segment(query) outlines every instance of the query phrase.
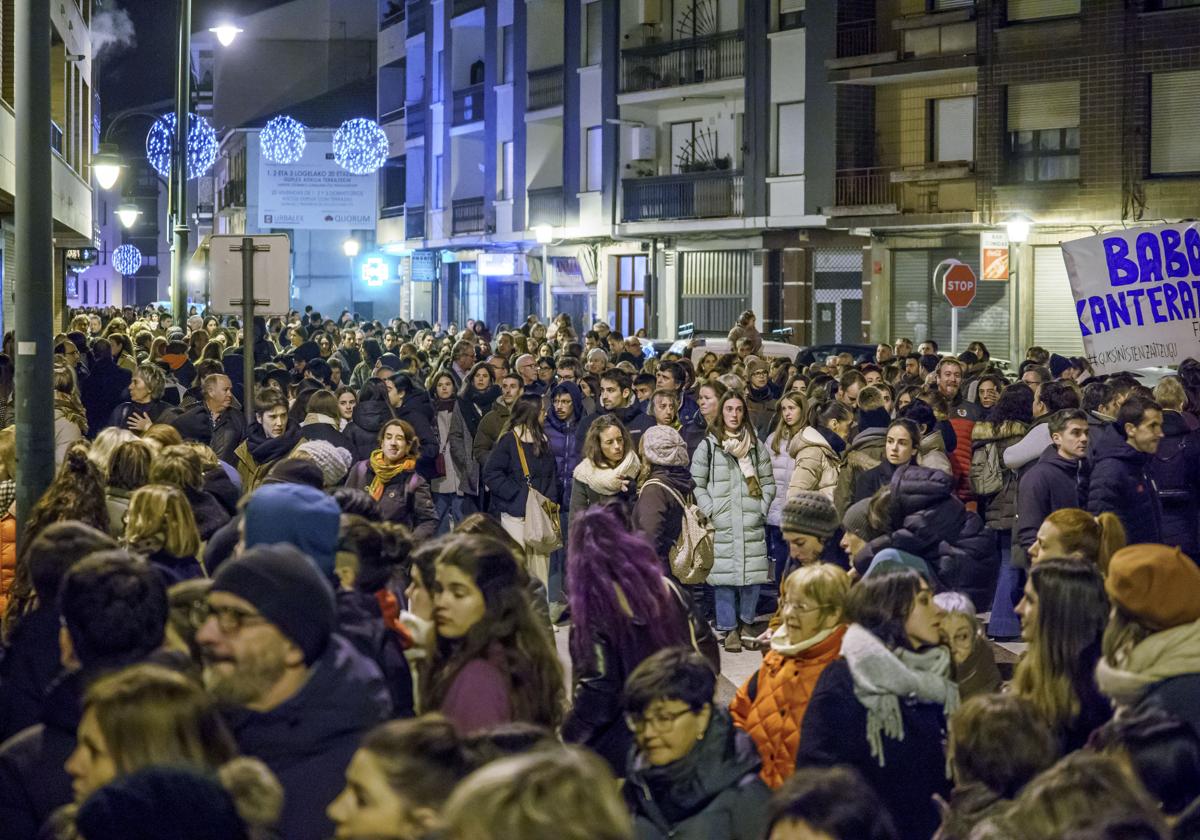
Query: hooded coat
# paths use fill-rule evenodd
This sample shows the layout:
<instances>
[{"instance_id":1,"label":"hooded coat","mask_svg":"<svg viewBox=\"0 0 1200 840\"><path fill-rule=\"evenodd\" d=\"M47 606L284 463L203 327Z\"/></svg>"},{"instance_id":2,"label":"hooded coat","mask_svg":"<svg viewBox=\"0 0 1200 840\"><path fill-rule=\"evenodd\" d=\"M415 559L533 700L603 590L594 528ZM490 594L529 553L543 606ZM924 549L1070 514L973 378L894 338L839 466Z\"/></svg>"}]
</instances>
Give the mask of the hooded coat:
<instances>
[{"instance_id":1,"label":"hooded coat","mask_svg":"<svg viewBox=\"0 0 1200 840\"><path fill-rule=\"evenodd\" d=\"M1157 487L1163 511L1162 530L1162 542L1169 545L1177 545L1187 556L1195 558L1200 550L1200 541L1198 533L1197 504L1200 499L1200 433L1192 431L1181 412L1166 410L1163 414L1163 437L1156 452L1149 462L1150 473Z\"/></svg>"},{"instance_id":2,"label":"hooded coat","mask_svg":"<svg viewBox=\"0 0 1200 840\"><path fill-rule=\"evenodd\" d=\"M791 438L780 441L779 452L775 451L775 442L779 431L775 431L766 436L765 447L771 458L773 472L776 488L776 495L768 513L768 524L775 527L780 527L783 507L786 503L787 489L790 485L791 477L796 465L796 458L789 453Z\"/></svg>"},{"instance_id":3,"label":"hooded coat","mask_svg":"<svg viewBox=\"0 0 1200 840\"><path fill-rule=\"evenodd\" d=\"M262 759L284 788L285 801L278 827L280 836L293 840L323 840L333 834L333 826L324 811L344 786L344 772L364 733L391 716L392 706L389 691L376 665L356 651L348 641L335 634L323 654L311 665L309 679L295 695L268 712L257 712L238 707L226 710L226 718L242 753Z\"/></svg>"},{"instance_id":4,"label":"hooded coat","mask_svg":"<svg viewBox=\"0 0 1200 840\"><path fill-rule=\"evenodd\" d=\"M761 761L751 737L734 727L726 710L714 707L709 725L703 737L685 757L662 767L649 766L638 752L631 753L623 793L634 819L634 836L639 840L753 840L763 837L767 828L769 791L759 776Z\"/></svg>"},{"instance_id":5,"label":"hooded coat","mask_svg":"<svg viewBox=\"0 0 1200 840\"><path fill-rule=\"evenodd\" d=\"M659 559L664 565L664 569L669 568L670 552L682 532L684 512L683 508L667 489L655 482L660 482L675 490L685 502L693 497L694 485L689 466L667 466L652 463L647 480L643 483L632 511L631 522L633 530L641 533L651 542Z\"/></svg>"},{"instance_id":6,"label":"hooded coat","mask_svg":"<svg viewBox=\"0 0 1200 840\"><path fill-rule=\"evenodd\" d=\"M837 452L826 437L814 426L806 426L801 433L793 438L789 450L796 462L786 494L788 500L805 491L823 493L833 502L844 460L842 455Z\"/></svg>"},{"instance_id":7,"label":"hooded coat","mask_svg":"<svg viewBox=\"0 0 1200 840\"><path fill-rule=\"evenodd\" d=\"M855 558L857 567L860 558L870 559L885 548L893 548L913 554L925 560L937 578L940 588L965 592L976 603L990 603L998 571L999 556L995 548L995 539L986 529L981 518L967 509L953 493L954 479L942 471L916 465L905 465L896 470L891 481L891 531L871 541Z\"/></svg>"},{"instance_id":8,"label":"hooded coat","mask_svg":"<svg viewBox=\"0 0 1200 840\"><path fill-rule=\"evenodd\" d=\"M246 438L235 450L237 470L242 482L242 493L247 496L260 486L271 468L276 462L288 456L300 440L300 430L296 425L289 423L283 434L275 438L268 438L261 423L255 422L248 427Z\"/></svg>"},{"instance_id":9,"label":"hooded coat","mask_svg":"<svg viewBox=\"0 0 1200 840\"><path fill-rule=\"evenodd\" d=\"M550 408L547 415L544 429L555 457L560 496L563 501L564 512L569 509L574 469L580 461L582 449L576 435L584 415L582 390L573 382L563 382L555 385L550 394ZM553 400L564 393L572 397L574 409L571 419L567 421L559 420L553 408Z\"/></svg>"},{"instance_id":10,"label":"hooded coat","mask_svg":"<svg viewBox=\"0 0 1200 840\"><path fill-rule=\"evenodd\" d=\"M737 460L725 451L712 434L694 452L691 469L697 507L712 521L715 529L714 564L707 580L708 585L738 587L769 582L770 565L765 528L768 511L776 493L770 456L761 443L754 439L749 455L754 465L762 497L752 497Z\"/></svg>"},{"instance_id":11,"label":"hooded coat","mask_svg":"<svg viewBox=\"0 0 1200 840\"><path fill-rule=\"evenodd\" d=\"M395 718L411 717L415 714L413 676L405 656L402 637L387 624L379 598L372 593L355 590L338 590L336 596L337 631L363 655L374 661L381 671L390 693Z\"/></svg>"},{"instance_id":12,"label":"hooded coat","mask_svg":"<svg viewBox=\"0 0 1200 840\"><path fill-rule=\"evenodd\" d=\"M355 461L362 461L368 459L372 451L379 447L379 433L386 420L394 419L395 415L387 402L380 400L367 400L357 404L354 409L351 421L342 432L352 445L352 455Z\"/></svg>"},{"instance_id":13,"label":"hooded coat","mask_svg":"<svg viewBox=\"0 0 1200 840\"><path fill-rule=\"evenodd\" d=\"M844 462L839 472L834 498L835 508L843 512L857 497L855 491L859 477L864 473L878 466L884 458L887 426L877 426L862 430L852 438L844 454Z\"/></svg>"},{"instance_id":14,"label":"hooded coat","mask_svg":"<svg viewBox=\"0 0 1200 840\"><path fill-rule=\"evenodd\" d=\"M997 446L1002 466L1004 452L1007 448L1020 442L1029 431L1029 424L1015 420L1006 420L997 425L989 421L981 421L975 424L971 433L972 453L986 446ZM1005 480L1001 490L986 500L984 514L988 528L999 531L1008 531L1014 526L1017 514L1017 495L1018 483L1015 473L1004 469Z\"/></svg>"},{"instance_id":15,"label":"hooded coat","mask_svg":"<svg viewBox=\"0 0 1200 840\"><path fill-rule=\"evenodd\" d=\"M1087 492L1087 511L1094 515L1110 511L1119 518L1126 532L1128 545L1163 542L1163 509L1151 471L1150 464L1152 457L1133 448L1121 434L1104 436L1097 446Z\"/></svg>"}]
</instances>

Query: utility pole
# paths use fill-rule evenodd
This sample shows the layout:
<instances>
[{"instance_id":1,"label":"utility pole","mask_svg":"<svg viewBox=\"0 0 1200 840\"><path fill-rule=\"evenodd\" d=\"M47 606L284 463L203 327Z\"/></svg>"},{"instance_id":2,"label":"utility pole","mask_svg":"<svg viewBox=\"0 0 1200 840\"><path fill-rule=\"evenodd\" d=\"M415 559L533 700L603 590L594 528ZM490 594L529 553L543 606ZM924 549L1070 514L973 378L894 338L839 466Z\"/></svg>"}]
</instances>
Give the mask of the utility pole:
<instances>
[{"instance_id":1,"label":"utility pole","mask_svg":"<svg viewBox=\"0 0 1200 840\"><path fill-rule=\"evenodd\" d=\"M21 530L29 512L54 477L53 346L53 221L51 197L50 86L50 4L44 0L15 0L15 73L16 171L14 212L16 229L15 294L15 396L17 463L16 523Z\"/></svg>"},{"instance_id":2,"label":"utility pole","mask_svg":"<svg viewBox=\"0 0 1200 840\"><path fill-rule=\"evenodd\" d=\"M190 73L190 33L192 14L192 0L179 0L178 43L175 112L175 128L172 159L169 202L172 212L171 306L174 323L180 327L187 319L187 295L185 274L189 234L187 189L188 175L188 140L190 125L191 78Z\"/></svg>"}]
</instances>

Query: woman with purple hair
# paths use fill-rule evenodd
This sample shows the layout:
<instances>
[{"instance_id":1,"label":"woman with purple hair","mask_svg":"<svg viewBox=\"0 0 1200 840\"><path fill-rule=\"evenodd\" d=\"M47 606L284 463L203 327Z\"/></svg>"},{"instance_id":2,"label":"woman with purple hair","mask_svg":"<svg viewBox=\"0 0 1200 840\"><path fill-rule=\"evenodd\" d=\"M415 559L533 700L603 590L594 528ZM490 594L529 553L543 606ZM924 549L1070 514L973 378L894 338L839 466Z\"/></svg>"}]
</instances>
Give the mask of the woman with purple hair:
<instances>
[{"instance_id":1,"label":"woman with purple hair","mask_svg":"<svg viewBox=\"0 0 1200 840\"><path fill-rule=\"evenodd\" d=\"M573 705L561 732L565 742L585 745L603 757L620 777L634 739L622 715L622 691L627 676L647 657L664 648L682 645L703 650L719 673L719 659L716 642L706 624L694 617L688 597L662 571L662 566L647 539L634 533L615 504L598 504L580 512L571 524L567 563L568 600L573 620L569 640L573 680Z\"/></svg>"}]
</instances>

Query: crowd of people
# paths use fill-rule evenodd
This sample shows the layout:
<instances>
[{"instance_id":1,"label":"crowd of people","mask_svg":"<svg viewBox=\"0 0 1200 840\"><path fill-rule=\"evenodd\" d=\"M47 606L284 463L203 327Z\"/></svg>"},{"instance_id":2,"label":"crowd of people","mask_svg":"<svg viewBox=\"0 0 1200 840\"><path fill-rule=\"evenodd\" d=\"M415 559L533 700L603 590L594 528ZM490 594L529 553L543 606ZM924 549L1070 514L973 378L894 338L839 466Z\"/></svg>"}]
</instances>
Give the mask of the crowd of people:
<instances>
[{"instance_id":1,"label":"crowd of people","mask_svg":"<svg viewBox=\"0 0 1200 840\"><path fill-rule=\"evenodd\" d=\"M557 838L740 840L1074 840L1200 838L1200 567L1200 361L1150 383L1131 373L1097 377L1085 361L1030 348L1018 367L994 361L982 342L946 356L933 341L880 343L871 358L767 358L754 312L743 312L717 353L698 345L679 355L598 322L580 336L568 315L515 328L329 319L310 309L241 326L233 319L194 315L178 326L161 310L80 311L54 343L56 477L22 524L15 520L16 455L10 345L0 357L0 838L365 840ZM721 656L753 657L750 679L722 690ZM254 382L242 379L244 354L253 355Z\"/></svg>"}]
</instances>

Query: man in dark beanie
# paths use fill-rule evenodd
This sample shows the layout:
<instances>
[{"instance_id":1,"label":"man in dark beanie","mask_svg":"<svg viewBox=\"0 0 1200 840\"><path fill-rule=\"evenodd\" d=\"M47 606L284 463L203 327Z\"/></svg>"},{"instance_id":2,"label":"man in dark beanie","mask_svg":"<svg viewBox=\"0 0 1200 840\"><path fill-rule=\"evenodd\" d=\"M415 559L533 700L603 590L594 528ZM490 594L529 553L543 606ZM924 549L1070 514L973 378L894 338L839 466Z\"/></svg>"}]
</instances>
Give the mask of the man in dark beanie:
<instances>
[{"instance_id":1,"label":"man in dark beanie","mask_svg":"<svg viewBox=\"0 0 1200 840\"><path fill-rule=\"evenodd\" d=\"M343 775L362 734L391 715L391 698L377 666L334 632L336 617L332 587L311 559L289 544L259 545L222 565L215 575L196 640L202 652L204 682L209 691L226 705L226 718L242 751L263 760L282 783L286 798L278 831L289 840L324 840L334 830L324 811L343 787Z\"/></svg>"}]
</instances>

